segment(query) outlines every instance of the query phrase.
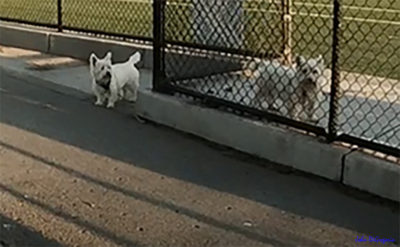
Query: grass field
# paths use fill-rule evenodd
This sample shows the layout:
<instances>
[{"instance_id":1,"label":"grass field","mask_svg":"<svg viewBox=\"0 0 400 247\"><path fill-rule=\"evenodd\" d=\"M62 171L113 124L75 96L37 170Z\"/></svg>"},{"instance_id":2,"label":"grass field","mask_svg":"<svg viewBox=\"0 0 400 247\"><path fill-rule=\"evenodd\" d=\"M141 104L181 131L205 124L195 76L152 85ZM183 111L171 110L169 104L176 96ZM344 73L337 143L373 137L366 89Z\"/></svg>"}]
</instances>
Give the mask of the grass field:
<instances>
[{"instance_id":1,"label":"grass field","mask_svg":"<svg viewBox=\"0 0 400 247\"><path fill-rule=\"evenodd\" d=\"M400 0L342 0L342 19L340 49L340 63L343 70L385 77L400 79ZM138 36L151 37L152 33L152 6L150 0L74 0L63 0L63 24L67 27L77 27ZM293 8L293 38L294 52L310 56L323 55L328 62L331 58L332 42L332 0L295 0ZM279 4L260 0L247 0L244 4L243 20L244 26L244 46L248 49L262 51L281 50L281 28ZM0 16L39 22L56 24L57 20L56 0L0 0ZM184 41L193 41L194 34L192 12L192 6L189 0L177 0L167 5L166 18L166 32L169 39Z\"/></svg>"}]
</instances>

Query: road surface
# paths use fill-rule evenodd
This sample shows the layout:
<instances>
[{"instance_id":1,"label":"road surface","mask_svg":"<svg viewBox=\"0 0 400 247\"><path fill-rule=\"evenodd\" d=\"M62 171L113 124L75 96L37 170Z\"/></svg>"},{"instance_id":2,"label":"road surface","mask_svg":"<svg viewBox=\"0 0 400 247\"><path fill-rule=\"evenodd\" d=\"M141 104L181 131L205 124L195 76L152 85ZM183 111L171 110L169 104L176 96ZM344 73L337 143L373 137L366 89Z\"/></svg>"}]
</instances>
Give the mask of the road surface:
<instances>
[{"instance_id":1,"label":"road surface","mask_svg":"<svg viewBox=\"0 0 400 247\"><path fill-rule=\"evenodd\" d=\"M44 83L28 77L16 76L0 69L0 220L0 246L352 246L378 246L377 243L355 243L356 236L377 236L381 238L399 238L399 206L321 179L277 167L264 161L260 161L154 124L139 124L132 118L119 112L93 106L91 98L84 94L61 88L56 91Z\"/></svg>"}]
</instances>

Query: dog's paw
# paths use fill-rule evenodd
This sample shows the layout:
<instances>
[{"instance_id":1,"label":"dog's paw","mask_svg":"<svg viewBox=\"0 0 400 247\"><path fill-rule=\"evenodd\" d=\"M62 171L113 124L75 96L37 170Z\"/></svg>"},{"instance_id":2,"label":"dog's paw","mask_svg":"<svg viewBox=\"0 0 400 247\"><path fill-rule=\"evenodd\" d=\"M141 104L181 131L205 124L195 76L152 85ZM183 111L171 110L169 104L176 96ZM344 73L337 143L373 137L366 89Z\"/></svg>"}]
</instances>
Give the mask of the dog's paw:
<instances>
[{"instance_id":1,"label":"dog's paw","mask_svg":"<svg viewBox=\"0 0 400 247\"><path fill-rule=\"evenodd\" d=\"M125 98L128 102L133 103L135 103L137 99L136 97L132 96L130 96L126 95Z\"/></svg>"},{"instance_id":2,"label":"dog's paw","mask_svg":"<svg viewBox=\"0 0 400 247\"><path fill-rule=\"evenodd\" d=\"M319 123L319 120L317 118L313 117L314 118L311 118L308 120L310 123L315 125Z\"/></svg>"},{"instance_id":3,"label":"dog's paw","mask_svg":"<svg viewBox=\"0 0 400 247\"><path fill-rule=\"evenodd\" d=\"M110 109L113 108L114 108L114 104L112 103L108 103L106 107Z\"/></svg>"},{"instance_id":4,"label":"dog's paw","mask_svg":"<svg viewBox=\"0 0 400 247\"><path fill-rule=\"evenodd\" d=\"M104 103L100 101L97 101L93 104L96 106L102 106L103 104Z\"/></svg>"},{"instance_id":5,"label":"dog's paw","mask_svg":"<svg viewBox=\"0 0 400 247\"><path fill-rule=\"evenodd\" d=\"M123 91L121 90L118 94L118 99L120 100L124 99L125 95Z\"/></svg>"}]
</instances>

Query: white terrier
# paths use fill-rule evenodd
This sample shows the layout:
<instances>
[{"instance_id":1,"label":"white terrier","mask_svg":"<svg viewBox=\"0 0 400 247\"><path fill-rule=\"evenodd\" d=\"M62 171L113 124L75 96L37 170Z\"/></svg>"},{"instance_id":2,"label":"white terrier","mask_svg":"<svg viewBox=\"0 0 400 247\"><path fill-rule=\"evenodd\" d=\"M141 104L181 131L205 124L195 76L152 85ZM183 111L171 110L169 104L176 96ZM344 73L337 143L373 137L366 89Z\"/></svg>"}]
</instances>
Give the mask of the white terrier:
<instances>
[{"instance_id":1,"label":"white terrier","mask_svg":"<svg viewBox=\"0 0 400 247\"><path fill-rule=\"evenodd\" d=\"M297 120L315 121L314 117L315 107L318 100L318 94L321 93L321 85L324 78L323 73L325 69L324 61L321 55L316 58L307 60L301 56L296 58L297 67L291 67L285 66L276 61L264 61L257 69L254 74L257 79L257 85L259 88L251 102L251 106L255 107L259 106L266 100L269 109L274 110L279 109L280 111L283 105L286 108L290 117Z\"/></svg>"},{"instance_id":2,"label":"white terrier","mask_svg":"<svg viewBox=\"0 0 400 247\"><path fill-rule=\"evenodd\" d=\"M141 55L138 51L130 57L126 62L113 65L111 60L112 56L111 52L108 52L104 58L100 59L93 53L91 54L89 59L90 65L90 71L92 78L92 89L97 99L94 105L103 105L107 99L107 108L113 108L117 100L124 98L129 101L136 102L139 85L139 77L140 75L138 69L134 66L141 60Z\"/></svg>"}]
</instances>

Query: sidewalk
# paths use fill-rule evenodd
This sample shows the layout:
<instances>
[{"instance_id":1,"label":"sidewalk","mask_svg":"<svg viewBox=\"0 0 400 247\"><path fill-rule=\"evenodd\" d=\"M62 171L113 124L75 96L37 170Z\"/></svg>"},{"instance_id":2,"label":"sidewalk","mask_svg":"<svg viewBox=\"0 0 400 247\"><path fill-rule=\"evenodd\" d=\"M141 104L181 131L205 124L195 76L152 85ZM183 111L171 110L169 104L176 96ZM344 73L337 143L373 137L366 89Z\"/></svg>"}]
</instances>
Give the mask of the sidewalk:
<instances>
[{"instance_id":1,"label":"sidewalk","mask_svg":"<svg viewBox=\"0 0 400 247\"><path fill-rule=\"evenodd\" d=\"M283 169L209 144L169 129L151 124L141 125L127 114L123 105L115 111L94 107L92 96L48 82L56 80L58 84L74 87L90 84L87 66L66 67L52 70L29 70L25 68L26 61L34 56L36 60L40 54L32 54L17 58L1 58L0 123L0 202L0 214L5 218L12 220L49 240L68 246L357 246L355 240L357 236L378 236L382 238L399 238L398 205L392 205L362 193L350 190L324 180ZM143 82L149 81L150 74L144 71L142 78ZM377 246L377 243L364 243L358 246Z\"/></svg>"}]
</instances>

